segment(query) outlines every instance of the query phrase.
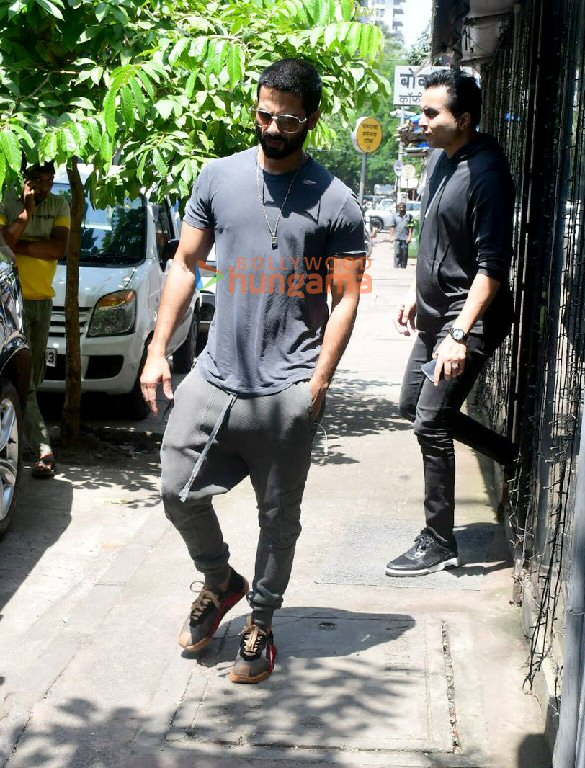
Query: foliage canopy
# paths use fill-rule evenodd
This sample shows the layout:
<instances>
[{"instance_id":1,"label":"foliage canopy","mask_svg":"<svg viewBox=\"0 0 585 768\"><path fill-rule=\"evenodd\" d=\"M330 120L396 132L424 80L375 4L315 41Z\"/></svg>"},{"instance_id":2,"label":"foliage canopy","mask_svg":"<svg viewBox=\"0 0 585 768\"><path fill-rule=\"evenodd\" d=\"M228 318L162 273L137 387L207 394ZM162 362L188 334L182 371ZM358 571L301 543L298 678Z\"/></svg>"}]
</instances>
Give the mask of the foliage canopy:
<instances>
[{"instance_id":1,"label":"foliage canopy","mask_svg":"<svg viewBox=\"0 0 585 768\"><path fill-rule=\"evenodd\" d=\"M354 0L69 0L8 0L0 6L0 184L19 173L23 148L31 161L52 159L65 164L73 156L96 167L91 183L94 196L113 199L157 183L161 195L186 196L204 160L227 154L250 145L254 140L250 112L260 71L278 58L301 54L314 61L324 79L323 113L344 116L370 99L377 103L389 94L386 79L372 66L383 49L383 33L374 25L356 22ZM321 145L332 138L331 128L323 120L312 141ZM111 171L115 159L122 170Z\"/></svg>"}]
</instances>

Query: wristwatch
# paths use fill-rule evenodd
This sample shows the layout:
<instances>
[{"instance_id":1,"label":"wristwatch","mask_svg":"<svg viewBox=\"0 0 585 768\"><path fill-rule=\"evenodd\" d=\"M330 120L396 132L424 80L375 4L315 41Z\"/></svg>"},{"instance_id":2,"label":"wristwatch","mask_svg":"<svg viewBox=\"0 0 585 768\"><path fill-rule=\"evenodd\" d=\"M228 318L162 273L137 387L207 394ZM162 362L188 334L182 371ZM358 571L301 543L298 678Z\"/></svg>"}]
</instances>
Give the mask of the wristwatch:
<instances>
[{"instance_id":1,"label":"wristwatch","mask_svg":"<svg viewBox=\"0 0 585 768\"><path fill-rule=\"evenodd\" d=\"M460 343L464 342L468 339L468 335L462 328L450 327L449 333L455 341Z\"/></svg>"}]
</instances>

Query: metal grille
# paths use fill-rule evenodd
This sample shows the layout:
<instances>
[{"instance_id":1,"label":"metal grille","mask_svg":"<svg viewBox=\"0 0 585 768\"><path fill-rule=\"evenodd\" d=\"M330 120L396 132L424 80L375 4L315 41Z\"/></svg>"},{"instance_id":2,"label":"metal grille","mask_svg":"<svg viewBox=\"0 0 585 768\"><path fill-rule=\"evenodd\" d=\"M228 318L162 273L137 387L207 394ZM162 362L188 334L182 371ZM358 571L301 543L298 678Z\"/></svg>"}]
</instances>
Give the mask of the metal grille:
<instances>
[{"instance_id":1,"label":"metal grille","mask_svg":"<svg viewBox=\"0 0 585 768\"><path fill-rule=\"evenodd\" d=\"M550 657L560 679L563 649L567 574L569 563L576 455L579 443L585 347L585 272L583 238L585 195L585 13L581 0L565 0L554 4L538 0L523 3L516 25L506 33L496 57L482 73L485 102L484 126L501 140L510 159L517 186L514 280L518 318L510 342L498 352L480 388L480 399L494 425L508 430L520 444L521 454L518 471L510 483L510 520L517 557L526 572L525 588L529 588L537 605L530 634L529 680L533 678L546 656Z\"/></svg>"},{"instance_id":2,"label":"metal grille","mask_svg":"<svg viewBox=\"0 0 585 768\"><path fill-rule=\"evenodd\" d=\"M66 333L65 330L66 325L65 308L60 306L53 306L50 325L50 336L56 338L65 338ZM86 330L90 317L91 309L79 307L79 312L80 334L82 335Z\"/></svg>"}]
</instances>

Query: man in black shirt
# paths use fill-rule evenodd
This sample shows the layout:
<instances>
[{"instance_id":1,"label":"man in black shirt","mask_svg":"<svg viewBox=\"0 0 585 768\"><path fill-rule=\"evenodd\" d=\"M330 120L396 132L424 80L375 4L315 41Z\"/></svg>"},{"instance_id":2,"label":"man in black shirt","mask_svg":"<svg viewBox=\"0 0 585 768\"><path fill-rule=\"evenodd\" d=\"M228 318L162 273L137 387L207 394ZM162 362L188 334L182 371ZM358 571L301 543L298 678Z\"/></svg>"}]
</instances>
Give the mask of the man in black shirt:
<instances>
[{"instance_id":1,"label":"man in black shirt","mask_svg":"<svg viewBox=\"0 0 585 768\"><path fill-rule=\"evenodd\" d=\"M456 541L453 534L455 469L453 437L506 465L514 459L514 448L510 441L459 412L485 362L510 331L513 309L508 280L512 251L514 188L506 158L494 138L476 131L481 115L481 93L474 78L450 69L429 76L421 101L422 115L419 123L433 149L421 209L421 230L415 282L396 311L395 324L401 334L408 336L416 329L418 333L404 376L400 400L400 413L412 422L423 455L426 526L416 538L412 548L386 565L387 576L423 575L459 564ZM436 362L429 377L420 367Z\"/></svg>"}]
</instances>

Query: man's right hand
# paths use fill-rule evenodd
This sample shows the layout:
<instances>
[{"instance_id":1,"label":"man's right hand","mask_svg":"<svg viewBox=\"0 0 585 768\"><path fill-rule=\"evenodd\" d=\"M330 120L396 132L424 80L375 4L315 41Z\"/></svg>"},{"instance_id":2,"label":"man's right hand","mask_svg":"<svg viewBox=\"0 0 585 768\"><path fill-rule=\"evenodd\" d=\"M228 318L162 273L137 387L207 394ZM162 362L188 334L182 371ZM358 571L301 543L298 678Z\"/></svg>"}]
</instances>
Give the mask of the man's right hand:
<instances>
[{"instance_id":1,"label":"man's right hand","mask_svg":"<svg viewBox=\"0 0 585 768\"><path fill-rule=\"evenodd\" d=\"M35 190L29 181L26 181L24 185L23 194L23 198L24 210L29 218L34 214L36 209Z\"/></svg>"},{"instance_id":2,"label":"man's right hand","mask_svg":"<svg viewBox=\"0 0 585 768\"><path fill-rule=\"evenodd\" d=\"M166 398L170 400L174 398L171 383L171 374L168 362L165 355L149 353L140 378L140 383L143 396L148 406L155 415L158 414L157 399L156 397L158 384L162 382L163 392Z\"/></svg>"},{"instance_id":3,"label":"man's right hand","mask_svg":"<svg viewBox=\"0 0 585 768\"><path fill-rule=\"evenodd\" d=\"M395 327L401 335L410 336L415 330L416 302L416 296L415 292L412 288L406 295L402 303L398 305L395 315L394 320Z\"/></svg>"}]
</instances>

